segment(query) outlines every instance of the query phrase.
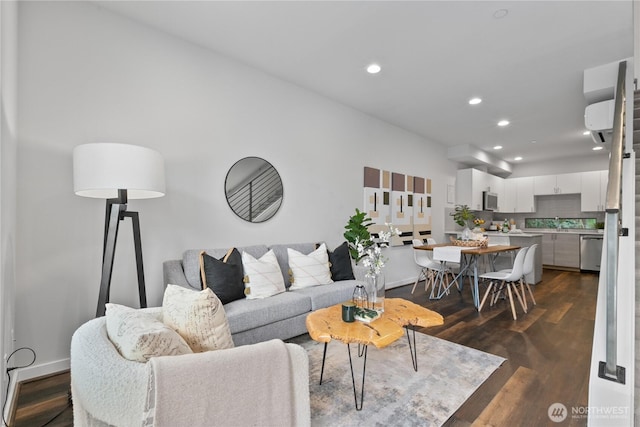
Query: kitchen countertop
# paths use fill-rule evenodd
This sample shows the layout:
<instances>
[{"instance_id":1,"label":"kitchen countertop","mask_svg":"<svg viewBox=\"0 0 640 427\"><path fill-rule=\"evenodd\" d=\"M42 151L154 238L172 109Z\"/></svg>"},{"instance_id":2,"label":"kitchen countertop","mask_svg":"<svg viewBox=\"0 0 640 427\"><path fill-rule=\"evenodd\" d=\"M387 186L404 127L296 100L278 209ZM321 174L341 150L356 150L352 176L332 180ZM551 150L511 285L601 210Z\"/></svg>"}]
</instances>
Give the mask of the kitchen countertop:
<instances>
[{"instance_id":1,"label":"kitchen countertop","mask_svg":"<svg viewBox=\"0 0 640 427\"><path fill-rule=\"evenodd\" d=\"M593 235L602 235L603 233L596 230L588 229L563 229L559 230L553 229L540 229L535 231L538 233L547 234L551 233L566 234L577 234L582 235L586 234ZM531 232L531 230L527 230L526 232Z\"/></svg>"},{"instance_id":2,"label":"kitchen countertop","mask_svg":"<svg viewBox=\"0 0 640 427\"><path fill-rule=\"evenodd\" d=\"M604 234L596 230L586 229L563 229L559 231L555 229L536 229L535 231L531 229L524 229L521 233L519 232L515 233L511 232L507 233L503 233L498 231L486 231L482 234L489 236L501 236L505 235L507 236L530 237L537 237L543 234L559 233L564 234L593 235L600 235ZM456 234L461 233L462 230L447 230L444 234Z\"/></svg>"},{"instance_id":3,"label":"kitchen countertop","mask_svg":"<svg viewBox=\"0 0 640 427\"><path fill-rule=\"evenodd\" d=\"M533 233L529 231L504 233L496 231L485 231L483 234L487 236L503 236L526 237L539 237L543 234L540 232ZM462 230L450 230L445 232L445 234L458 234L462 232Z\"/></svg>"}]
</instances>

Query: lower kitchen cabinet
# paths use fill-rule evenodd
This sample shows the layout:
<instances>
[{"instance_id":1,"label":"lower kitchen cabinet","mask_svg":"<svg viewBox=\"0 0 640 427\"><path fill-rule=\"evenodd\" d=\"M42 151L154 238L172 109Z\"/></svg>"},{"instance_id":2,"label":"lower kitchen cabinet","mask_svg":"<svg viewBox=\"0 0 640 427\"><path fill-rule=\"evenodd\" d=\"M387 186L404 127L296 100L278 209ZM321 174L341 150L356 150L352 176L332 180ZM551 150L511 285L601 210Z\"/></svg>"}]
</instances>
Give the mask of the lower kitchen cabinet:
<instances>
[{"instance_id":1,"label":"lower kitchen cabinet","mask_svg":"<svg viewBox=\"0 0 640 427\"><path fill-rule=\"evenodd\" d=\"M560 232L558 233L544 233L542 239L542 263L546 266L567 267L576 269L580 267L580 257L579 234Z\"/></svg>"}]
</instances>

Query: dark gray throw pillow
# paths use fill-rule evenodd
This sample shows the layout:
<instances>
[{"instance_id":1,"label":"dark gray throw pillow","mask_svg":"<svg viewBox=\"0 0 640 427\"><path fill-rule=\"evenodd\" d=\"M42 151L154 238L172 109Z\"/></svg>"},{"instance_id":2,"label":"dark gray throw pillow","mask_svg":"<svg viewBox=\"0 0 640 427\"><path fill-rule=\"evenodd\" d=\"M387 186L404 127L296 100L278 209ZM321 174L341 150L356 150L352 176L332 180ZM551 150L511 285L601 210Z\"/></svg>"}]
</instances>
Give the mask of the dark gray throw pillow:
<instances>
[{"instance_id":1,"label":"dark gray throw pillow","mask_svg":"<svg viewBox=\"0 0 640 427\"><path fill-rule=\"evenodd\" d=\"M209 255L203 251L200 255L200 265L202 285L203 289L210 288L223 304L236 300L241 299L245 297L245 288L243 278L242 256L236 248L232 248L222 259L217 259Z\"/></svg>"},{"instance_id":2,"label":"dark gray throw pillow","mask_svg":"<svg viewBox=\"0 0 640 427\"><path fill-rule=\"evenodd\" d=\"M336 281L345 280L354 280L355 278L353 272L348 244L346 241L334 249L334 251L328 251L332 280Z\"/></svg>"}]
</instances>

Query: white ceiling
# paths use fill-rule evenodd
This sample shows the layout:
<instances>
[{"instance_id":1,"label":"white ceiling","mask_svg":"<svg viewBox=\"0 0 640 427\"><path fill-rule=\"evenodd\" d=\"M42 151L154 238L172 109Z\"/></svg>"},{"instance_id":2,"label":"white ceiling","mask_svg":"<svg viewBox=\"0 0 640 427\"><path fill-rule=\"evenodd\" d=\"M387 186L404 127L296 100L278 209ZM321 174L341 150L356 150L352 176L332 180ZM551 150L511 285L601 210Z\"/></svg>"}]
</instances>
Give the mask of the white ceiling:
<instances>
[{"instance_id":1,"label":"white ceiling","mask_svg":"<svg viewBox=\"0 0 640 427\"><path fill-rule=\"evenodd\" d=\"M104 7L180 37L435 141L453 147L472 145L512 164L514 156L523 156L521 163L576 156L603 156L607 153L591 151L594 144L589 136L583 136L585 100L582 87L583 70L633 56L632 1L616 1L283 1L124 1L98 2ZM382 65L382 72L376 75L367 74L364 67L373 61ZM471 106L466 102L475 95L484 99L480 105ZM504 117L512 123L501 129L495 124ZM493 14L503 8L509 13L499 20ZM495 152L492 147L499 144L505 148Z\"/></svg>"}]
</instances>

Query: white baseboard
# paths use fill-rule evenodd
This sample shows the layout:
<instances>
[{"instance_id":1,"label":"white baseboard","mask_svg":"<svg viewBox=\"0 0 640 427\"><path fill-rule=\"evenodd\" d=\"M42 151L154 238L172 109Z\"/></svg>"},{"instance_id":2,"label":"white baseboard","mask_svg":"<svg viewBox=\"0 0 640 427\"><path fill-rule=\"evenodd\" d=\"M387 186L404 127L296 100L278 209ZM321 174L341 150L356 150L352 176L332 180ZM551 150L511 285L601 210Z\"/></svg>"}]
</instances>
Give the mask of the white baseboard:
<instances>
[{"instance_id":1,"label":"white baseboard","mask_svg":"<svg viewBox=\"0 0 640 427\"><path fill-rule=\"evenodd\" d=\"M16 384L20 382L68 370L70 369L70 358L60 360L32 366L15 370L16 375L13 376L16 378Z\"/></svg>"},{"instance_id":2,"label":"white baseboard","mask_svg":"<svg viewBox=\"0 0 640 427\"><path fill-rule=\"evenodd\" d=\"M10 381L3 415L5 420L9 420L10 412L13 406L14 400L17 396L15 396L17 384L23 381L45 376L68 370L70 369L70 359L68 358L52 362L32 366L13 370L10 374Z\"/></svg>"},{"instance_id":3,"label":"white baseboard","mask_svg":"<svg viewBox=\"0 0 640 427\"><path fill-rule=\"evenodd\" d=\"M7 390L7 394L6 399L3 415L3 420L9 421L10 412L13 406L13 402L15 397L15 391L17 382L16 379L16 375L12 375L10 381L9 386Z\"/></svg>"}]
</instances>

